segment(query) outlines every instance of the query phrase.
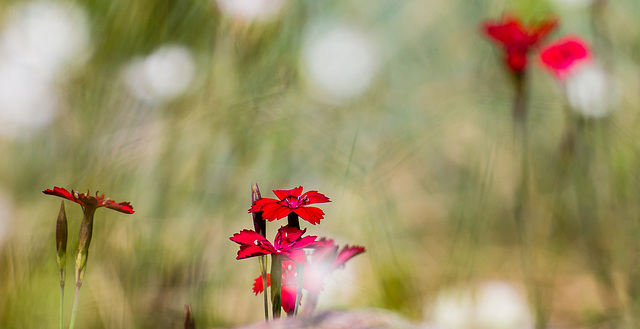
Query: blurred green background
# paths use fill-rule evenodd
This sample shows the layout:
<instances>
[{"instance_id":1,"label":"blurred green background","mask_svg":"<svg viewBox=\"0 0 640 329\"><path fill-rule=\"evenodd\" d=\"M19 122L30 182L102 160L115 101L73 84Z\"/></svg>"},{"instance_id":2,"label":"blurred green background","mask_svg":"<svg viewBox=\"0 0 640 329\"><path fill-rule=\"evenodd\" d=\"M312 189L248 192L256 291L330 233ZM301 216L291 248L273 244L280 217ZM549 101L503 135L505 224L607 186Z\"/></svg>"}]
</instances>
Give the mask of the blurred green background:
<instances>
[{"instance_id":1,"label":"blurred green background","mask_svg":"<svg viewBox=\"0 0 640 329\"><path fill-rule=\"evenodd\" d=\"M613 319L632 327L640 297L640 140L639 117L640 1L620 0L593 5L585 1L353 0L225 1L201 0L23 1L4 0L0 4L0 328L53 328L58 326L59 287L56 269L54 231L60 199L40 193L54 186L101 193L116 201L130 201L136 212L131 216L99 208L79 309L78 328L180 328L184 304L192 304L198 328L228 327L262 320L262 298L253 296L250 285L259 272L257 260L235 261L237 246L227 238L242 229L250 227L250 184L257 181L264 197L273 197L271 190L300 186L326 194L333 202L321 206L327 215L318 226L307 227L310 234L333 237L338 243L364 245L368 251L350 262L329 284L341 284L340 293L322 295L320 309L373 307L389 309L416 321L432 321L442 291L470 291L485 281L507 282L528 299L531 313L542 312L555 326L588 327ZM607 40L597 51L613 81L618 96L610 116L594 121L590 135L594 152L590 180L594 182L598 217L593 234L585 234L570 184L556 188L560 144L566 122L562 88L532 55L530 75L531 213L525 226L528 249L522 247L512 213L520 171L513 140L511 117L512 85L501 63L501 52L480 33L480 24L487 19L497 20L507 11L536 22L555 14L561 25L548 40L570 33L590 41ZM70 235L65 314L70 315L73 292L73 262L82 212L78 205L66 202ZM597 250L612 284L603 283L593 272L593 250ZM566 205L557 216L558 198ZM279 225L271 223L267 229L273 234Z\"/></svg>"}]
</instances>

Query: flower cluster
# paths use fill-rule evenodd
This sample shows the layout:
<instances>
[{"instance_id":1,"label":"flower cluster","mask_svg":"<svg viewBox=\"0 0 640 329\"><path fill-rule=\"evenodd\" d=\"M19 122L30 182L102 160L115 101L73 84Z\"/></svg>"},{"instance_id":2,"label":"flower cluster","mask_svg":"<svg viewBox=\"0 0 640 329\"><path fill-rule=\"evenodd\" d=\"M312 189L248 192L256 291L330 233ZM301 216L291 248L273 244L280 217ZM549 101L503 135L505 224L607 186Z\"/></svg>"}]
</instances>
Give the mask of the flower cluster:
<instances>
[{"instance_id":1,"label":"flower cluster","mask_svg":"<svg viewBox=\"0 0 640 329\"><path fill-rule=\"evenodd\" d=\"M535 25L525 26L520 19L512 15L506 15L500 22L487 21L482 24L482 31L492 40L502 47L504 51L504 61L506 65L512 72L519 73L526 70L528 63L527 57L530 51L535 48L559 25L556 18L546 20ZM543 48L540 53L540 58L543 64L557 77L562 80L566 77L567 73L573 69L577 63L590 58L589 52L585 42L578 37L565 37Z\"/></svg>"},{"instance_id":2,"label":"flower cluster","mask_svg":"<svg viewBox=\"0 0 640 329\"><path fill-rule=\"evenodd\" d=\"M342 268L347 261L357 255L365 252L365 248L360 246L346 246L341 249L330 239L309 235L305 235L306 229L300 229L298 218L302 218L313 225L318 224L325 214L321 209L308 205L330 202L329 198L316 191L309 191L303 194L302 186L287 190L273 190L277 198L262 198L256 184L252 188L253 203L249 211L253 215L255 231L246 229L233 235L230 240L240 245L237 255L237 260L253 257L261 257L262 274L255 279L252 290L256 295L271 287L271 292L274 317L279 317L281 307L287 314L296 314L299 307L303 288L309 294L306 312L313 308L318 295L323 289L323 282L334 270ZM288 224L280 227L272 243L266 237L266 228L263 222L277 220L288 217ZM263 256L271 256L271 273L266 273L266 264L265 266ZM268 318L267 301L265 296L265 317Z\"/></svg>"},{"instance_id":3,"label":"flower cluster","mask_svg":"<svg viewBox=\"0 0 640 329\"><path fill-rule=\"evenodd\" d=\"M540 63L561 83L571 109L586 117L602 117L609 112L611 104L615 103L615 89L610 78L593 59L591 52L586 42L578 36L566 36L541 47L539 54ZM523 78L528 67L527 57L531 50L539 47L544 40L558 25L557 19L549 19L536 25L526 26L516 16L508 15L498 22L489 21L482 23L482 32L503 48L505 66L515 75L514 84L516 95L514 114L526 112L524 98L526 93Z\"/></svg>"}]
</instances>

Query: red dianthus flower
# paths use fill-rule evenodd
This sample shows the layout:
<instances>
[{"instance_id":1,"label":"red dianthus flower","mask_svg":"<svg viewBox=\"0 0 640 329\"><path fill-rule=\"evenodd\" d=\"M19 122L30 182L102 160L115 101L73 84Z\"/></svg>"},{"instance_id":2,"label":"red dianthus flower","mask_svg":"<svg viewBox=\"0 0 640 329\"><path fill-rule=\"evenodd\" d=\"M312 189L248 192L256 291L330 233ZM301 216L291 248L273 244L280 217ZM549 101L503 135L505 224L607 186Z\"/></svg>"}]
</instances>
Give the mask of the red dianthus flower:
<instances>
[{"instance_id":1,"label":"red dianthus flower","mask_svg":"<svg viewBox=\"0 0 640 329\"><path fill-rule=\"evenodd\" d=\"M300 186L290 190L273 190L274 193L279 199L264 198L257 200L249 210L251 213L263 211L262 217L271 221L283 218L293 212L303 219L314 225L318 223L324 217L324 213L320 208L308 206L310 204L330 202L329 198L316 191L309 191L301 195L303 188Z\"/></svg>"},{"instance_id":2,"label":"red dianthus flower","mask_svg":"<svg viewBox=\"0 0 640 329\"><path fill-rule=\"evenodd\" d=\"M585 41L578 37L571 36L560 39L549 45L541 52L540 57L544 65L560 80L564 80L576 66L580 63L586 62L591 58Z\"/></svg>"},{"instance_id":3,"label":"red dianthus flower","mask_svg":"<svg viewBox=\"0 0 640 329\"><path fill-rule=\"evenodd\" d=\"M240 248L237 254L237 260L258 256L274 254L281 254L294 261L301 264L305 262L305 254L303 248L309 247L315 243L316 236L310 236L302 237L306 230L300 230L296 228L288 226L283 226L278 230L273 245L264 237L252 230L243 230L239 233L233 235L230 240L239 244Z\"/></svg>"},{"instance_id":4,"label":"red dianthus flower","mask_svg":"<svg viewBox=\"0 0 640 329\"><path fill-rule=\"evenodd\" d=\"M87 194L82 193L72 190L70 192L64 188L56 187L53 190L47 189L42 192L45 194L57 196L77 203L81 205L84 211L90 210L94 210L100 207L104 207L128 214L132 214L135 212L129 202L122 202L118 203L114 201L104 197L104 194L100 196L91 196L88 191Z\"/></svg>"},{"instance_id":5,"label":"red dianthus flower","mask_svg":"<svg viewBox=\"0 0 640 329\"><path fill-rule=\"evenodd\" d=\"M535 26L524 27L521 21L517 17L511 16L505 16L501 22L485 22L482 27L484 32L497 43L503 47L505 54L505 61L510 70L517 73L525 70L527 63L527 55L530 48L534 47L554 29L558 25L555 19L546 20Z\"/></svg>"}]
</instances>

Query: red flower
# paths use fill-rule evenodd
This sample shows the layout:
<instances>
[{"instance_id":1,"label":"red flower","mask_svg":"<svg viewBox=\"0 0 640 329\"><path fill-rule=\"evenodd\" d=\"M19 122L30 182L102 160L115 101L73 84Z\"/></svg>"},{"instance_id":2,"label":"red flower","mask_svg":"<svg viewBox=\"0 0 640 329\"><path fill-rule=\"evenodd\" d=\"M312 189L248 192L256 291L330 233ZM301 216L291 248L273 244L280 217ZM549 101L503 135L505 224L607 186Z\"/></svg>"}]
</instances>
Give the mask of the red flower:
<instances>
[{"instance_id":1,"label":"red flower","mask_svg":"<svg viewBox=\"0 0 640 329\"><path fill-rule=\"evenodd\" d=\"M273 191L279 199L264 198L257 200L254 205L250 208L249 212L254 213L254 212L263 211L262 217L271 221L283 218L287 216L292 212L314 225L318 223L324 216L324 212L320 209L316 207L309 207L308 204L330 202L329 198L316 191L310 191L301 195L303 188L300 186L290 190L275 190Z\"/></svg>"},{"instance_id":2,"label":"red flower","mask_svg":"<svg viewBox=\"0 0 640 329\"><path fill-rule=\"evenodd\" d=\"M527 56L529 49L535 46L553 30L557 25L557 21L553 19L542 22L536 26L524 27L522 23L518 18L511 16L505 16L501 22L487 22L483 23L483 29L486 34L504 48L505 54L505 61L508 67L514 72L521 72L525 70L527 63Z\"/></svg>"},{"instance_id":3,"label":"red flower","mask_svg":"<svg viewBox=\"0 0 640 329\"><path fill-rule=\"evenodd\" d=\"M306 230L300 230L296 228L287 226L283 226L278 230L273 245L264 237L252 230L243 230L239 233L234 234L230 240L241 245L237 255L238 260L257 256L273 254L281 254L294 261L301 264L305 262L305 254L303 248L308 247L315 243L316 236L310 236L302 237Z\"/></svg>"},{"instance_id":4,"label":"red flower","mask_svg":"<svg viewBox=\"0 0 640 329\"><path fill-rule=\"evenodd\" d=\"M294 263L290 261L282 261L282 275L281 298L281 304L283 309L287 313L295 308L295 304L297 289L297 276ZM264 291L262 276L260 275L254 280L253 291L255 295ZM270 287L270 274L267 274L267 287Z\"/></svg>"},{"instance_id":5,"label":"red flower","mask_svg":"<svg viewBox=\"0 0 640 329\"><path fill-rule=\"evenodd\" d=\"M123 202L119 203L104 197L104 194L98 197L97 192L95 197L88 194L80 193L73 190L70 192L65 189L56 186L53 190L47 189L42 192L45 194L57 196L77 203L81 205L84 211L87 212L87 209L94 210L100 207L104 207L124 213L131 214L135 213L132 207L129 202Z\"/></svg>"},{"instance_id":6,"label":"red flower","mask_svg":"<svg viewBox=\"0 0 640 329\"><path fill-rule=\"evenodd\" d=\"M254 280L253 289L254 294L257 295L258 293L262 293L264 291L264 287L262 277L262 275L260 275ZM271 286L270 285L270 274L267 274L267 278L266 283L267 281L267 287Z\"/></svg>"},{"instance_id":7,"label":"red flower","mask_svg":"<svg viewBox=\"0 0 640 329\"><path fill-rule=\"evenodd\" d=\"M333 240L321 238L317 243L311 256L311 262L305 266L305 273L303 278L304 282L303 286L309 291L317 294L323 290L323 284L324 280L329 274L337 269L342 268L347 261L356 256L365 252L365 248L360 246L345 246L339 250L339 246L335 245Z\"/></svg>"},{"instance_id":8,"label":"red flower","mask_svg":"<svg viewBox=\"0 0 640 329\"><path fill-rule=\"evenodd\" d=\"M590 59L590 53L585 42L581 38L572 36L560 39L549 45L542 51L540 56L543 63L558 79L563 80L574 70L577 65Z\"/></svg>"}]
</instances>

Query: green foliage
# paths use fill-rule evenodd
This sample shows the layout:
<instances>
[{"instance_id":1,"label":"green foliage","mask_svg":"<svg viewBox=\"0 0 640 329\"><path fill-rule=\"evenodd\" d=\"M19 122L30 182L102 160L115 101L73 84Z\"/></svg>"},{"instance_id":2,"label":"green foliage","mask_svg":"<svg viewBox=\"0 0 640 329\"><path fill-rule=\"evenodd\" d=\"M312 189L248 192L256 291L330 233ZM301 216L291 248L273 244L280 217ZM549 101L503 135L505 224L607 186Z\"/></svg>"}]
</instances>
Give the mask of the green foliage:
<instances>
[{"instance_id":1,"label":"green foliage","mask_svg":"<svg viewBox=\"0 0 640 329\"><path fill-rule=\"evenodd\" d=\"M224 16L212 1L126 0L96 1L77 1L90 17L92 53L86 64L74 69L55 86L61 102L54 123L21 138L0 138L0 195L9 200L7 218L0 217L0 328L53 328L58 322L58 280L55 263L55 222L59 201L39 192L54 185L81 190L99 190L115 200L129 200L137 211L132 217L106 211L96 214L90 262L87 266L78 318L78 328L178 328L182 324L184 304L191 304L197 328L226 327L262 320L262 298L251 294L251 283L260 272L257 262L235 260L236 246L227 237L250 225L251 183L258 182L263 192L299 186L320 191L331 198L323 228L309 227L309 234L336 236L367 248L367 253L351 262L344 271L356 277L335 301L320 298L320 308L381 306L418 319L442 289L491 279L524 282L516 227L511 214L519 167L513 146L510 110L512 91L496 50L479 32L479 22L512 10L535 20L558 8L561 20L589 21L588 11L537 1L392 1L290 1L278 19L266 22L248 22ZM640 249L639 165L637 76L639 59L637 1L610 1L605 17L612 46L606 53L622 95L612 116L594 124L591 178L595 185L599 219L584 237L571 184L558 185L559 149L565 127L564 101L557 83L532 60L530 118L532 208L527 230L541 282L576 282L574 287L555 286L551 322L578 326L608 317L606 302L592 282L593 264L585 250L606 254L617 300L635 299L629 309L640 309L637 262ZM319 21L347 24L366 34L376 44L379 67L371 86L362 95L342 101L328 101L308 79L301 57L310 28ZM186 93L165 102L150 104L135 100L123 83L122 70L136 56L147 56L166 43L187 46L196 64L196 77ZM78 205L67 203L69 250L75 250L82 213ZM595 39L588 24L571 24L562 31ZM6 14L16 1L0 2L0 15ZM70 314L70 299L64 312Z\"/></svg>"}]
</instances>

